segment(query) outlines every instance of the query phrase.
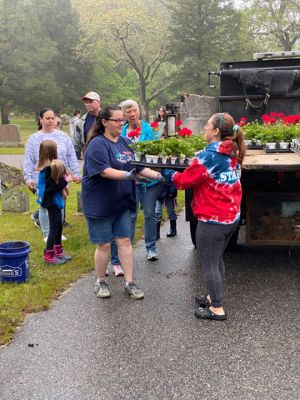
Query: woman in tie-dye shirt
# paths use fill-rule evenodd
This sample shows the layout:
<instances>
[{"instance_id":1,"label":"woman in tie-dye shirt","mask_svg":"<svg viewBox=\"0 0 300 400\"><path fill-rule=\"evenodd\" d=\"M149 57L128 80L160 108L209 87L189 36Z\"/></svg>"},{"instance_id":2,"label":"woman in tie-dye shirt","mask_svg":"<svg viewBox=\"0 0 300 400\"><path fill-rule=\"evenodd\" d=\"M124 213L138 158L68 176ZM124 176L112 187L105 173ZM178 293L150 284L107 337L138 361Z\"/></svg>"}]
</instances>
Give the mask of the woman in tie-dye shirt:
<instances>
[{"instance_id":1,"label":"woman in tie-dye shirt","mask_svg":"<svg viewBox=\"0 0 300 400\"><path fill-rule=\"evenodd\" d=\"M241 174L241 166L245 153L245 148L242 130L228 113L217 113L212 116L206 124L204 136L208 144L205 150L197 155L190 166L182 173L164 169L163 174L166 179L173 182L176 188L183 190L193 188L194 196L192 204L193 211L198 220L196 239L197 248L204 273L207 290L206 296L196 296L196 302L199 307L196 311L196 317L206 319L223 320L227 318L223 304L223 291L225 271L225 266L223 260L223 254L231 236L237 228L240 217L240 208L242 193L240 178Z\"/></svg>"}]
</instances>

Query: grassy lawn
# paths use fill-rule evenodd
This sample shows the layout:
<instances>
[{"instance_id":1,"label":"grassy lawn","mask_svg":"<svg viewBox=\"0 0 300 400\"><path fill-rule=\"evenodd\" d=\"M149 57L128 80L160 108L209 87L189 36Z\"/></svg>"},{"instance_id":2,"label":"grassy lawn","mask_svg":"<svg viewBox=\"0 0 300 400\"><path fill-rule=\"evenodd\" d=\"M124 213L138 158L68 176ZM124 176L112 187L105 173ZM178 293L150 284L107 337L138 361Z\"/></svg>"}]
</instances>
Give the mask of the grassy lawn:
<instances>
[{"instance_id":1,"label":"grassy lawn","mask_svg":"<svg viewBox=\"0 0 300 400\"><path fill-rule=\"evenodd\" d=\"M44 247L41 231L34 224L30 217L33 211L37 209L34 196L30 194L30 213L0 213L0 242L20 240L29 242L31 247L30 262L30 279L25 283L20 284L6 283L0 283L0 344L5 344L9 342L16 328L24 321L26 314L47 309L51 301L55 299L73 282L89 271L93 270L94 245L89 242L84 217L76 214L77 207L76 192L80 190L80 186L72 184L71 191L67 207L67 220L72 226L65 229L64 233L68 239L64 244L67 253L73 256L73 260L61 266L48 266L41 261ZM143 218L141 212L138 218L136 230L136 239L141 239L143 230ZM178 201L178 211L182 208L184 201L184 192L179 192ZM2 205L0 200L1 210Z\"/></svg>"},{"instance_id":2,"label":"grassy lawn","mask_svg":"<svg viewBox=\"0 0 300 400\"><path fill-rule=\"evenodd\" d=\"M14 124L19 126L20 133L21 137L21 141L25 146L30 135L37 131L37 125L35 120L34 117L22 117L24 118L18 117L20 118L12 118L10 121L11 124ZM24 154L25 147L0 147L0 156L2 154L4 155L8 154L15 155ZM67 134L68 132L68 126L64 126L63 129Z\"/></svg>"},{"instance_id":3,"label":"grassy lawn","mask_svg":"<svg viewBox=\"0 0 300 400\"><path fill-rule=\"evenodd\" d=\"M24 118L18 117L20 118L12 118L10 121L11 124L14 124L19 126L19 128L21 136L21 142L25 145L30 135L37 131L37 125L35 120L34 117L28 117Z\"/></svg>"},{"instance_id":4,"label":"grassy lawn","mask_svg":"<svg viewBox=\"0 0 300 400\"><path fill-rule=\"evenodd\" d=\"M48 266L43 263L42 258L44 246L41 231L36 228L30 216L37 208L34 196L30 194L30 213L0 213L0 242L21 240L29 242L31 247L30 260L30 278L28 282L20 284L0 283L0 346L10 341L15 330L25 319L26 314L47 309L51 301L55 299L73 282L94 268L93 264L94 246L89 242L84 216L76 214L77 206L76 193L81 187L73 183L67 207L67 220L72 226L64 230L64 234L69 238L64 244L67 253L73 256L73 260L61 266ZM18 118L10 120L12 124L19 125L22 143L26 144L28 137L38 129L34 118ZM142 238L143 232L143 217L141 212L138 217L136 228L136 240ZM24 154L24 148L0 148L0 154ZM182 208L184 201L184 193L179 191L178 202L178 211ZM0 208L2 211L2 203L0 198ZM166 218L165 208L163 217Z\"/></svg>"}]
</instances>

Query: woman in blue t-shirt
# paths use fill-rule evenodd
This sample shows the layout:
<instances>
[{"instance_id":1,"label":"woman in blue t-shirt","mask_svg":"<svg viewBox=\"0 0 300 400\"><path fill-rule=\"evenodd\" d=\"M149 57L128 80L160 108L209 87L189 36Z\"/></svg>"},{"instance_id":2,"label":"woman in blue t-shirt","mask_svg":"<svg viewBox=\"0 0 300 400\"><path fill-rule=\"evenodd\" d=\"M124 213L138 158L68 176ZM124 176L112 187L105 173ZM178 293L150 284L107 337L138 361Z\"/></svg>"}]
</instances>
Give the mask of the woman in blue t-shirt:
<instances>
[{"instance_id":1,"label":"woman in blue t-shirt","mask_svg":"<svg viewBox=\"0 0 300 400\"><path fill-rule=\"evenodd\" d=\"M139 299L143 298L144 294L133 281L133 251L130 239L130 214L136 209L135 186L136 171L130 162L134 159L133 151L129 146L130 140L120 136L124 122L123 112L117 107L109 106L102 109L97 116L95 124L91 130L85 149L82 184L82 197L83 211L86 218L90 240L97 245L95 253L95 267L97 278L95 290L97 296L101 298L110 297L111 293L105 278L110 254L111 241L115 239L125 278L125 290L131 298ZM141 176L162 181L162 175L148 168L141 168L138 172Z\"/></svg>"}]
</instances>

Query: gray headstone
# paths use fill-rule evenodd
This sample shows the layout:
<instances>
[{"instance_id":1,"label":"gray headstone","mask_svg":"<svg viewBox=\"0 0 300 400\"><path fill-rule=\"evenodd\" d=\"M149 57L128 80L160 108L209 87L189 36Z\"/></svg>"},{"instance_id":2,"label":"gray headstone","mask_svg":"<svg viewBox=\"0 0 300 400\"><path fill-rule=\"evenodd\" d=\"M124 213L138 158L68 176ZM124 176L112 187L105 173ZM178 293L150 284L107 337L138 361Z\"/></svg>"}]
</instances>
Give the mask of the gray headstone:
<instances>
[{"instance_id":1,"label":"gray headstone","mask_svg":"<svg viewBox=\"0 0 300 400\"><path fill-rule=\"evenodd\" d=\"M77 191L77 211L78 213L82 213L82 199L81 192L79 191Z\"/></svg>"},{"instance_id":2,"label":"gray headstone","mask_svg":"<svg viewBox=\"0 0 300 400\"><path fill-rule=\"evenodd\" d=\"M181 106L180 113L181 117L183 121L183 125L186 126L193 131L194 134L197 135L202 131L206 123L210 117L214 114L218 112L218 99L215 97L190 94L189 95L185 95L184 102Z\"/></svg>"},{"instance_id":3,"label":"gray headstone","mask_svg":"<svg viewBox=\"0 0 300 400\"><path fill-rule=\"evenodd\" d=\"M18 126L16 125L6 124L0 126L0 142L5 143L17 142L21 142L21 138Z\"/></svg>"},{"instance_id":4,"label":"gray headstone","mask_svg":"<svg viewBox=\"0 0 300 400\"><path fill-rule=\"evenodd\" d=\"M25 192L21 190L11 189L7 190L3 193L3 201L2 208L3 212L28 212L29 210L29 193Z\"/></svg>"}]
</instances>

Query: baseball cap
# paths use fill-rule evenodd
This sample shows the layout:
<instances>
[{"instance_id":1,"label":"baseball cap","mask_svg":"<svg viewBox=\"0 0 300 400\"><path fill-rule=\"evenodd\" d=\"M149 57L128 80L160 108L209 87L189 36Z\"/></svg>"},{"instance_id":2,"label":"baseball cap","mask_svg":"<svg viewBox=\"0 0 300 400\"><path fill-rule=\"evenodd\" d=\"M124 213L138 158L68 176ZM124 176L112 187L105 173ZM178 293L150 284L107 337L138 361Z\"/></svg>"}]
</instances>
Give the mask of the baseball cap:
<instances>
[{"instance_id":1,"label":"baseball cap","mask_svg":"<svg viewBox=\"0 0 300 400\"><path fill-rule=\"evenodd\" d=\"M96 100L100 102L100 98L99 94L98 94L95 92L88 92L86 95L81 98L81 100L89 99L90 100Z\"/></svg>"}]
</instances>

